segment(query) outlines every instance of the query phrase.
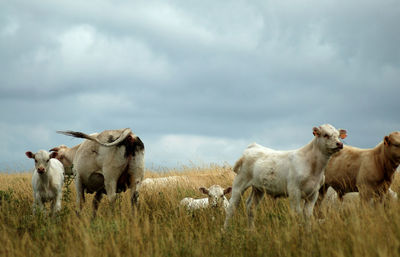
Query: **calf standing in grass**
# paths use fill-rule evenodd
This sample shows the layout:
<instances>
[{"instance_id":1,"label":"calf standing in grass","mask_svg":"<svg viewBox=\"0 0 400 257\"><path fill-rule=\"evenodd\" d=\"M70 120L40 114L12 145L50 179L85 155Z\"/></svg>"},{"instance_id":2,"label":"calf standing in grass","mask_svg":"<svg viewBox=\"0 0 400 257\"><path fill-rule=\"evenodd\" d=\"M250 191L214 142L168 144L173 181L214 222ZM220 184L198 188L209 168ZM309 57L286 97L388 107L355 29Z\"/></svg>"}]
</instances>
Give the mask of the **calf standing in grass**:
<instances>
[{"instance_id":1,"label":"calf standing in grass","mask_svg":"<svg viewBox=\"0 0 400 257\"><path fill-rule=\"evenodd\" d=\"M210 207L217 208L224 207L225 211L229 204L229 203L225 196L225 195L230 193L233 187L229 187L225 189L218 185L212 185L212 186L207 189L208 188L203 187L199 188L200 191L208 196L207 198L196 199L188 197L185 198L181 200L180 204L186 207L188 211L189 210L193 210Z\"/></svg>"},{"instance_id":2,"label":"calf standing in grass","mask_svg":"<svg viewBox=\"0 0 400 257\"><path fill-rule=\"evenodd\" d=\"M35 163L35 169L32 178L32 185L33 189L34 199L33 211L35 212L36 208L38 207L42 210L45 202L51 201L51 209L53 214L61 209L62 188L64 180L64 168L61 162L54 158L57 154L53 152L51 154L44 150L41 150L34 154L30 151L26 152L26 157L34 159Z\"/></svg>"},{"instance_id":3,"label":"calf standing in grass","mask_svg":"<svg viewBox=\"0 0 400 257\"><path fill-rule=\"evenodd\" d=\"M346 138L346 130L339 131L329 124L319 126L313 128L314 139L310 143L299 149L288 151L278 151L255 144L250 145L244 152L242 157L237 161L234 167L234 172L237 173L233 183L232 196L230 200L224 227L227 227L240 201L242 195L248 187L252 187L252 191L250 196L247 201L248 223L250 227L254 227L254 219L253 208L257 206L263 197L265 192L274 197L289 197L291 208L298 213L304 212L304 216L308 219L312 214L313 208L318 196L318 191L320 187L324 182L324 169L331 155L337 152L343 148L343 144L338 138ZM304 209L302 210L301 201L305 199Z\"/></svg>"}]
</instances>

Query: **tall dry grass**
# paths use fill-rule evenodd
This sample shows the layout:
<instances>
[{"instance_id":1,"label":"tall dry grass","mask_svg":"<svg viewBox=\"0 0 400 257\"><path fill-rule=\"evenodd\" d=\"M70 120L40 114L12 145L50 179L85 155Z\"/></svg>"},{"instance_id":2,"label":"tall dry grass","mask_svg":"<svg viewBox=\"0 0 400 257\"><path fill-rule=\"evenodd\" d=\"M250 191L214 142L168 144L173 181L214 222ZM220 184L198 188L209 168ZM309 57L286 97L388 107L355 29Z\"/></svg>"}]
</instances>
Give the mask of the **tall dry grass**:
<instances>
[{"instance_id":1,"label":"tall dry grass","mask_svg":"<svg viewBox=\"0 0 400 257\"><path fill-rule=\"evenodd\" d=\"M179 201L186 196L203 197L196 187L218 184L224 187L231 185L234 175L229 169L215 166L206 168L187 168L181 172L173 171L160 174L148 171L146 177L185 175L191 183L157 190L143 188L140 198L140 210L132 215L128 194L124 193L119 197L114 211L110 210L107 199L103 199L97 218L91 220L91 194L88 198L80 218L75 215L75 197L73 187L71 198L63 201L63 210L55 217L50 217L46 214L32 216L32 189L30 184L31 174L0 174L0 256L7 256L333 256L400 256L400 202L390 202L383 206L360 206L355 200L342 204L325 204L322 209L325 219L323 223L314 218L311 223L311 231L307 231L301 219L290 212L287 200L265 198L257 211L256 228L253 232L247 229L247 219L243 206L238 210L229 229L223 233L221 230L225 215L222 211L210 210L202 210L190 213L179 207ZM399 183L396 178L392 188L399 193Z\"/></svg>"}]
</instances>

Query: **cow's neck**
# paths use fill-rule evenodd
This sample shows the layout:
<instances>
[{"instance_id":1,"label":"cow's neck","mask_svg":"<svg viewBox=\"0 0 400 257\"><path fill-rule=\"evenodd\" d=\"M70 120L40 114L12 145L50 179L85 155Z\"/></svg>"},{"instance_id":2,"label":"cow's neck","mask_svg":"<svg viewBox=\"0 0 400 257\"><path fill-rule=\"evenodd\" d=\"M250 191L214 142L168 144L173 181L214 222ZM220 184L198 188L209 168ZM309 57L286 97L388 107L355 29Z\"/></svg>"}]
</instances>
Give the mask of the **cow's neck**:
<instances>
[{"instance_id":1,"label":"cow's neck","mask_svg":"<svg viewBox=\"0 0 400 257\"><path fill-rule=\"evenodd\" d=\"M315 137L312 141L301 149L301 150L310 164L311 174L316 175L318 175L322 173L330 157L330 155L326 153L322 152L318 145L317 141Z\"/></svg>"},{"instance_id":2,"label":"cow's neck","mask_svg":"<svg viewBox=\"0 0 400 257\"><path fill-rule=\"evenodd\" d=\"M398 162L393 160L386 148L383 142L381 142L375 149L375 162L378 167L380 167L384 174L383 175L385 179L391 181L393 177L393 175L397 168L399 164Z\"/></svg>"}]
</instances>

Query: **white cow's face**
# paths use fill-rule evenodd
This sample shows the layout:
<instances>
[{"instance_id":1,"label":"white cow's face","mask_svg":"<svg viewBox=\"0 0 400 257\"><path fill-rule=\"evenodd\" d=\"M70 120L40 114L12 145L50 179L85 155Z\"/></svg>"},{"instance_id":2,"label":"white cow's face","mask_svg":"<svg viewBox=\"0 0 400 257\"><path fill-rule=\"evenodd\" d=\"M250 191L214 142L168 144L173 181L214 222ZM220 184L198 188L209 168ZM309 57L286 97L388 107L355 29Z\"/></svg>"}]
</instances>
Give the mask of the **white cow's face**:
<instances>
[{"instance_id":1,"label":"white cow's face","mask_svg":"<svg viewBox=\"0 0 400 257\"><path fill-rule=\"evenodd\" d=\"M221 186L217 185L213 185L207 189L203 187L200 188L200 191L207 195L208 197L209 206L212 207L218 207L223 206L223 202L225 198L225 195L231 192L232 188L230 187L223 189Z\"/></svg>"},{"instance_id":2,"label":"white cow's face","mask_svg":"<svg viewBox=\"0 0 400 257\"><path fill-rule=\"evenodd\" d=\"M347 134L346 130L342 129L338 130L331 125L327 124L325 124L318 127L319 128L315 127L313 129L313 133L316 138L317 138L317 142L321 150L330 154L332 154L342 149L343 148L343 144L340 139L342 139L346 138Z\"/></svg>"},{"instance_id":3,"label":"white cow's face","mask_svg":"<svg viewBox=\"0 0 400 257\"><path fill-rule=\"evenodd\" d=\"M35 167L36 171L40 174L45 174L43 173L47 172L49 165L49 160L54 157L54 154L51 154L44 150L41 150L36 153L35 154L30 151L26 152L26 156L29 158L30 158L34 159L35 163Z\"/></svg>"}]
</instances>

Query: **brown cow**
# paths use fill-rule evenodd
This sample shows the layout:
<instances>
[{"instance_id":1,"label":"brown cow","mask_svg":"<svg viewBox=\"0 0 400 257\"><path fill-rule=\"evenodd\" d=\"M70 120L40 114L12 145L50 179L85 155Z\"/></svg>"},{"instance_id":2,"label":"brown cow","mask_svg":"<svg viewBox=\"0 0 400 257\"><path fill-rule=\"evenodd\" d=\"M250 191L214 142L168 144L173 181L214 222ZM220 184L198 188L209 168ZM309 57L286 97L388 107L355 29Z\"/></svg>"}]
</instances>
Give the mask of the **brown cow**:
<instances>
[{"instance_id":1,"label":"brown cow","mask_svg":"<svg viewBox=\"0 0 400 257\"><path fill-rule=\"evenodd\" d=\"M392 182L396 170L400 163L400 132L392 132L389 136L385 136L383 142L379 143L375 148L369 149L362 149L344 145L344 149L333 155L325 168L325 184L320 188L319 204L321 201L330 185L338 194L339 199L342 199L343 195L349 192L360 192L361 199L365 201L374 198L382 199L383 195L387 193Z\"/></svg>"}]
</instances>

